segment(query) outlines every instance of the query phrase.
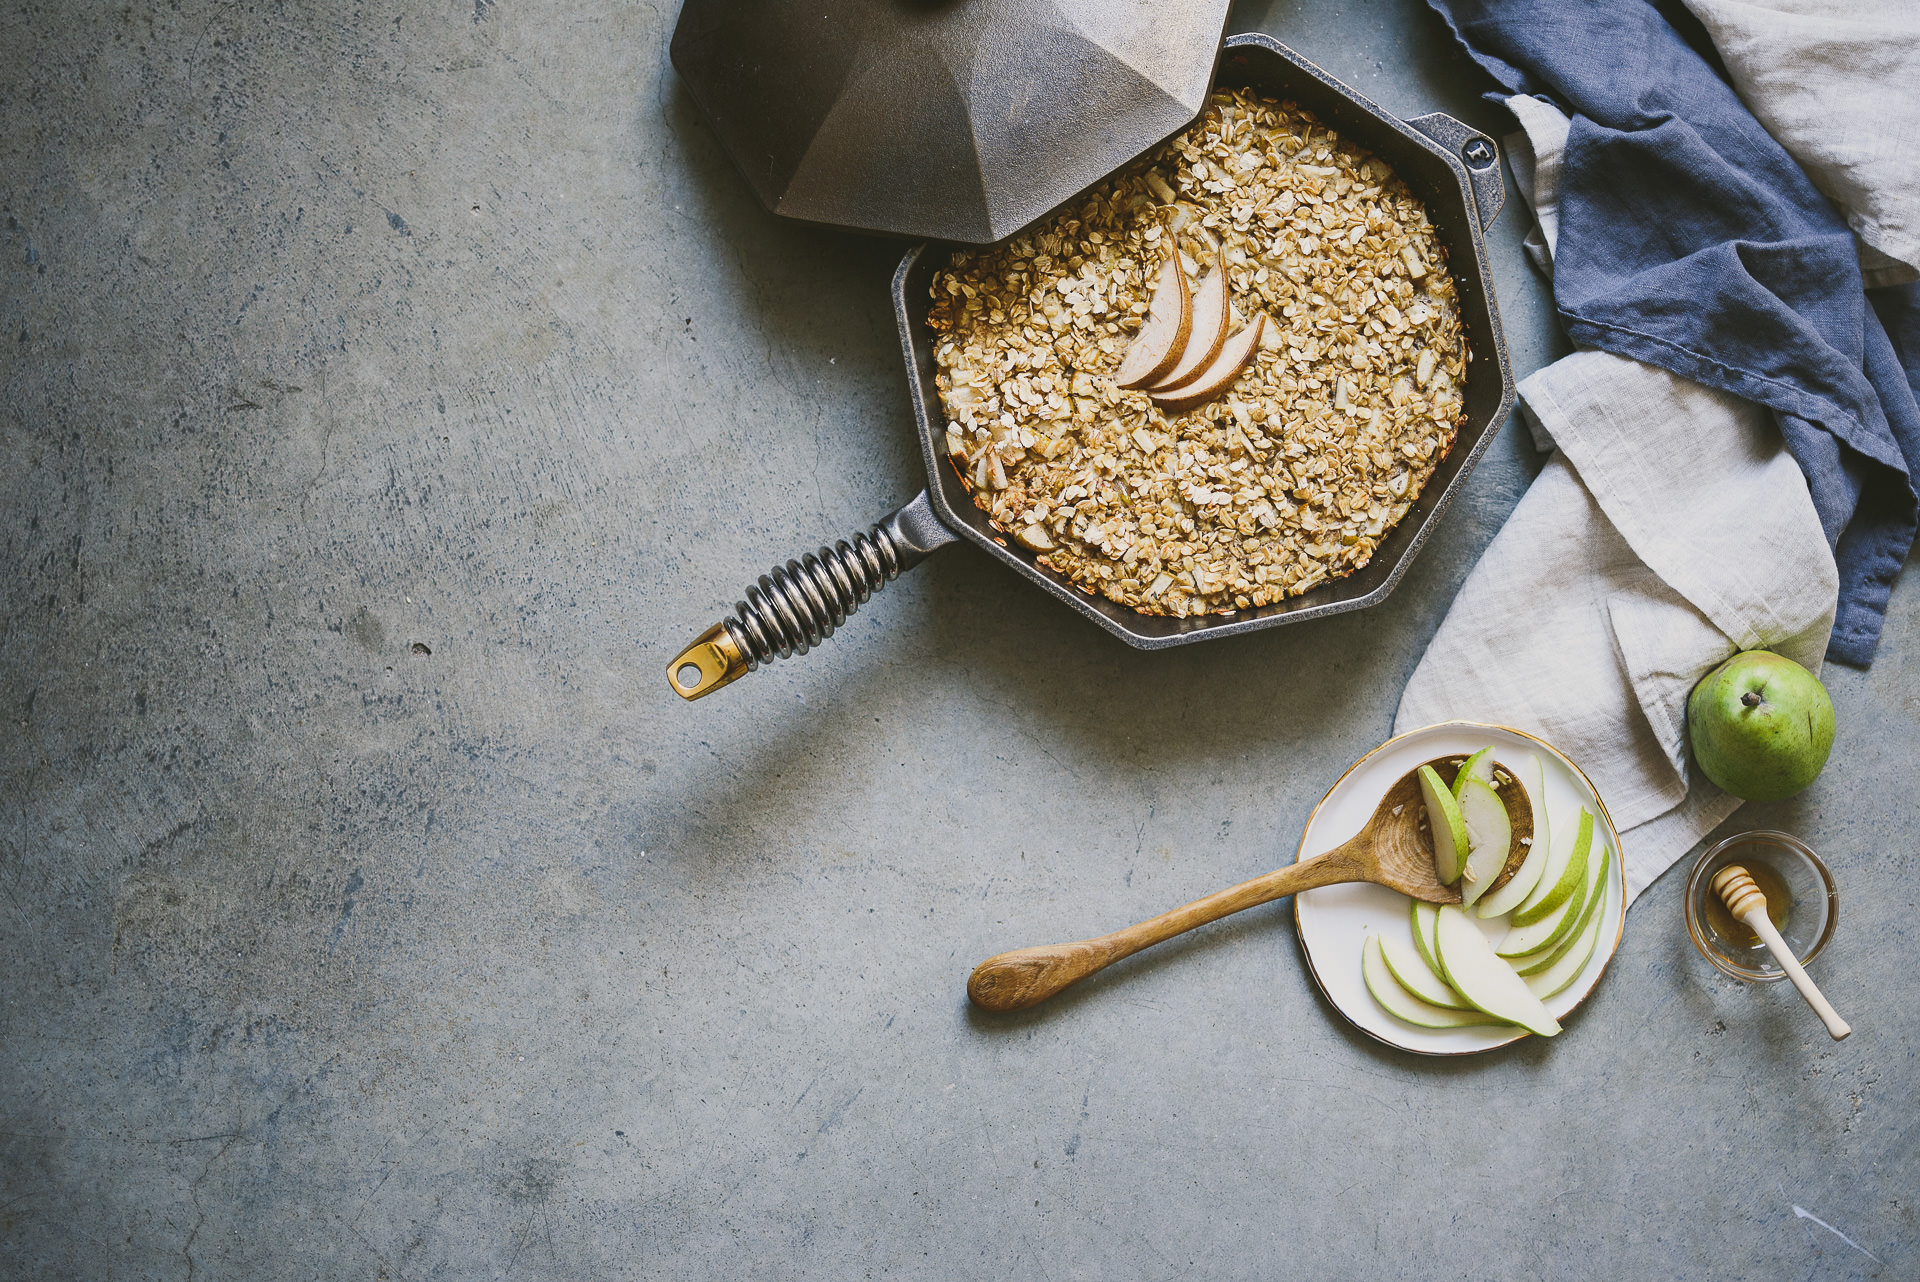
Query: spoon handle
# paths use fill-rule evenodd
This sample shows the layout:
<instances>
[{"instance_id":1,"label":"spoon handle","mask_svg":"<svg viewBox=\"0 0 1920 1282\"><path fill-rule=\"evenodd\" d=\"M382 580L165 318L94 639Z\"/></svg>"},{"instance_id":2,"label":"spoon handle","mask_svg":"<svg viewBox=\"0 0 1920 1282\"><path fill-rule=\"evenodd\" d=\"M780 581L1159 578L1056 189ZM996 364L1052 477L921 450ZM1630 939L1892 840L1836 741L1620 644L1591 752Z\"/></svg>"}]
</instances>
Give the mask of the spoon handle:
<instances>
[{"instance_id":1,"label":"spoon handle","mask_svg":"<svg viewBox=\"0 0 1920 1282\"><path fill-rule=\"evenodd\" d=\"M1018 949L991 957L977 966L968 980L968 995L977 1007L996 1012L1016 1011L1035 1004L1115 962L1162 941L1247 908L1316 887L1368 879L1368 867L1343 847L1229 888L1104 936L1075 942Z\"/></svg>"},{"instance_id":2,"label":"spoon handle","mask_svg":"<svg viewBox=\"0 0 1920 1282\"><path fill-rule=\"evenodd\" d=\"M1851 1028L1836 1012L1794 956L1792 950L1773 925L1763 904L1748 910L1741 919L1760 936L1795 987L1823 1022L1832 1038L1837 1041L1850 1036Z\"/></svg>"}]
</instances>

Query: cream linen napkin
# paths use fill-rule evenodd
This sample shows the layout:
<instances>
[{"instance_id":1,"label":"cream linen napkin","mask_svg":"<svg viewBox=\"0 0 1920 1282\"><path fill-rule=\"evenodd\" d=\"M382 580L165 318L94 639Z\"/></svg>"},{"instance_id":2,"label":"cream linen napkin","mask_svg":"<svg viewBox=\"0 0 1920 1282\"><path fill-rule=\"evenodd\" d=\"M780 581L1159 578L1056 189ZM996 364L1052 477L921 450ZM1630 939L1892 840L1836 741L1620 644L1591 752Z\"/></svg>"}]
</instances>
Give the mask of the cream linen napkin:
<instances>
[{"instance_id":1,"label":"cream linen napkin","mask_svg":"<svg viewBox=\"0 0 1920 1282\"><path fill-rule=\"evenodd\" d=\"M1920 276L1920 5L1913 0L1684 0L1706 28L1742 101L1801 166L1818 188L1839 206L1860 240L1862 272L1869 288L1910 282Z\"/></svg>"},{"instance_id":2,"label":"cream linen napkin","mask_svg":"<svg viewBox=\"0 0 1920 1282\"><path fill-rule=\"evenodd\" d=\"M1692 772L1685 737L1685 699L1698 678L1738 649L1768 646L1818 672L1835 612L1839 577L1802 474L1786 451L1766 409L1647 365L1599 351L1580 351L1529 377L1518 390L1537 441L1558 448L1464 584L1402 695L1395 733L1454 718L1495 722L1535 733L1568 754L1592 779L1620 831L1628 902L1741 803ZM1541 181L1556 173L1565 118L1530 98L1518 113L1528 133L1512 150L1524 195L1552 207ZM1541 237L1549 260L1556 235L1548 224Z\"/></svg>"}]
</instances>

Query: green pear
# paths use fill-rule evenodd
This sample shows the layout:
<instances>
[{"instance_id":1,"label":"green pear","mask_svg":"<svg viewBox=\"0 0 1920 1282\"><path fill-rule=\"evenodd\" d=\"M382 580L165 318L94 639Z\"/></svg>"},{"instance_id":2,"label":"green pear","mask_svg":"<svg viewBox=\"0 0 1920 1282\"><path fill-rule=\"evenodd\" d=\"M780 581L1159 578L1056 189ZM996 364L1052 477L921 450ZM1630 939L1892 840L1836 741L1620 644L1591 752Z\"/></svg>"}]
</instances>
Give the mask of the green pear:
<instances>
[{"instance_id":1,"label":"green pear","mask_svg":"<svg viewBox=\"0 0 1920 1282\"><path fill-rule=\"evenodd\" d=\"M1524 981L1532 992L1543 1001L1559 993L1572 984L1591 958L1606 923L1605 915L1594 912L1568 945L1560 951L1551 964L1537 973L1526 976Z\"/></svg>"},{"instance_id":2,"label":"green pear","mask_svg":"<svg viewBox=\"0 0 1920 1282\"><path fill-rule=\"evenodd\" d=\"M1437 906L1417 899L1410 899L1410 927L1416 947L1422 960L1437 974L1439 970L1438 955L1433 941L1437 922Z\"/></svg>"},{"instance_id":3,"label":"green pear","mask_svg":"<svg viewBox=\"0 0 1920 1282\"><path fill-rule=\"evenodd\" d=\"M1431 767L1423 764L1417 771L1429 823L1438 880L1444 885L1458 881L1469 846L1468 835L1460 809L1451 792Z\"/></svg>"},{"instance_id":4,"label":"green pear","mask_svg":"<svg viewBox=\"0 0 1920 1282\"><path fill-rule=\"evenodd\" d=\"M1736 654L1700 681L1690 694L1687 706L1687 730L1695 761L1714 784L1737 797L1754 801L1778 801L1802 791L1822 772L1836 735L1832 702L1820 681L1800 664L1767 650L1750 650Z\"/></svg>"},{"instance_id":5,"label":"green pear","mask_svg":"<svg viewBox=\"0 0 1920 1282\"><path fill-rule=\"evenodd\" d=\"M1513 929L1495 951L1508 960L1523 977L1552 965L1565 945L1577 937L1589 918L1605 900L1610 848L1604 839L1597 843L1596 852L1587 860L1587 878L1581 891L1563 902L1560 907L1528 925Z\"/></svg>"}]
</instances>

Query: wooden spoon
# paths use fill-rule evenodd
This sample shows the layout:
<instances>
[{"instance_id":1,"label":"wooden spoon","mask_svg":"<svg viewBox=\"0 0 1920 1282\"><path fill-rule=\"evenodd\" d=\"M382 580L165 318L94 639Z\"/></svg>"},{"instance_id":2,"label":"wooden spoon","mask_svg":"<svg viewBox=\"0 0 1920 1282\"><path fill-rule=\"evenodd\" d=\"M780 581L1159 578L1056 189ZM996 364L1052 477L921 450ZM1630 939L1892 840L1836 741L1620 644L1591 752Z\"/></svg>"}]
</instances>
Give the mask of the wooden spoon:
<instances>
[{"instance_id":1,"label":"wooden spoon","mask_svg":"<svg viewBox=\"0 0 1920 1282\"><path fill-rule=\"evenodd\" d=\"M1361 832L1333 850L1219 892L1124 929L1094 939L1014 950L990 958L976 966L968 982L968 996L978 1007L998 1013L1019 1010L1035 1004L1122 958L1182 933L1244 909L1313 888L1348 882L1373 882L1432 903L1460 903L1461 892L1437 879L1417 771L1405 775L1388 791ZM1533 833L1531 804L1519 779L1508 777L1499 788L1513 830L1509 857L1494 887L1513 875L1525 857ZM1448 757L1427 762L1450 785L1465 757Z\"/></svg>"}]
</instances>

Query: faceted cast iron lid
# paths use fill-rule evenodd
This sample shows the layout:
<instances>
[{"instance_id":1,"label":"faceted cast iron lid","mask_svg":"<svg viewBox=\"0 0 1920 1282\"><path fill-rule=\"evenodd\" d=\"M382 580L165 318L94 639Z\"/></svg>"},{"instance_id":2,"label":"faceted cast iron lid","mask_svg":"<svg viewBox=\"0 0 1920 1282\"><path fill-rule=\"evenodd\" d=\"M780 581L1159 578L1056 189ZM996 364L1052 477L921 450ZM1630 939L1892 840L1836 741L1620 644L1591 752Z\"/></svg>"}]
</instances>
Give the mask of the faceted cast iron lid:
<instances>
[{"instance_id":1,"label":"faceted cast iron lid","mask_svg":"<svg viewBox=\"0 0 1920 1282\"><path fill-rule=\"evenodd\" d=\"M685 0L671 45L672 61L711 125L763 202L778 214L813 222L913 237L983 244L1004 238L1189 123L1205 104L1231 0Z\"/></svg>"}]
</instances>

